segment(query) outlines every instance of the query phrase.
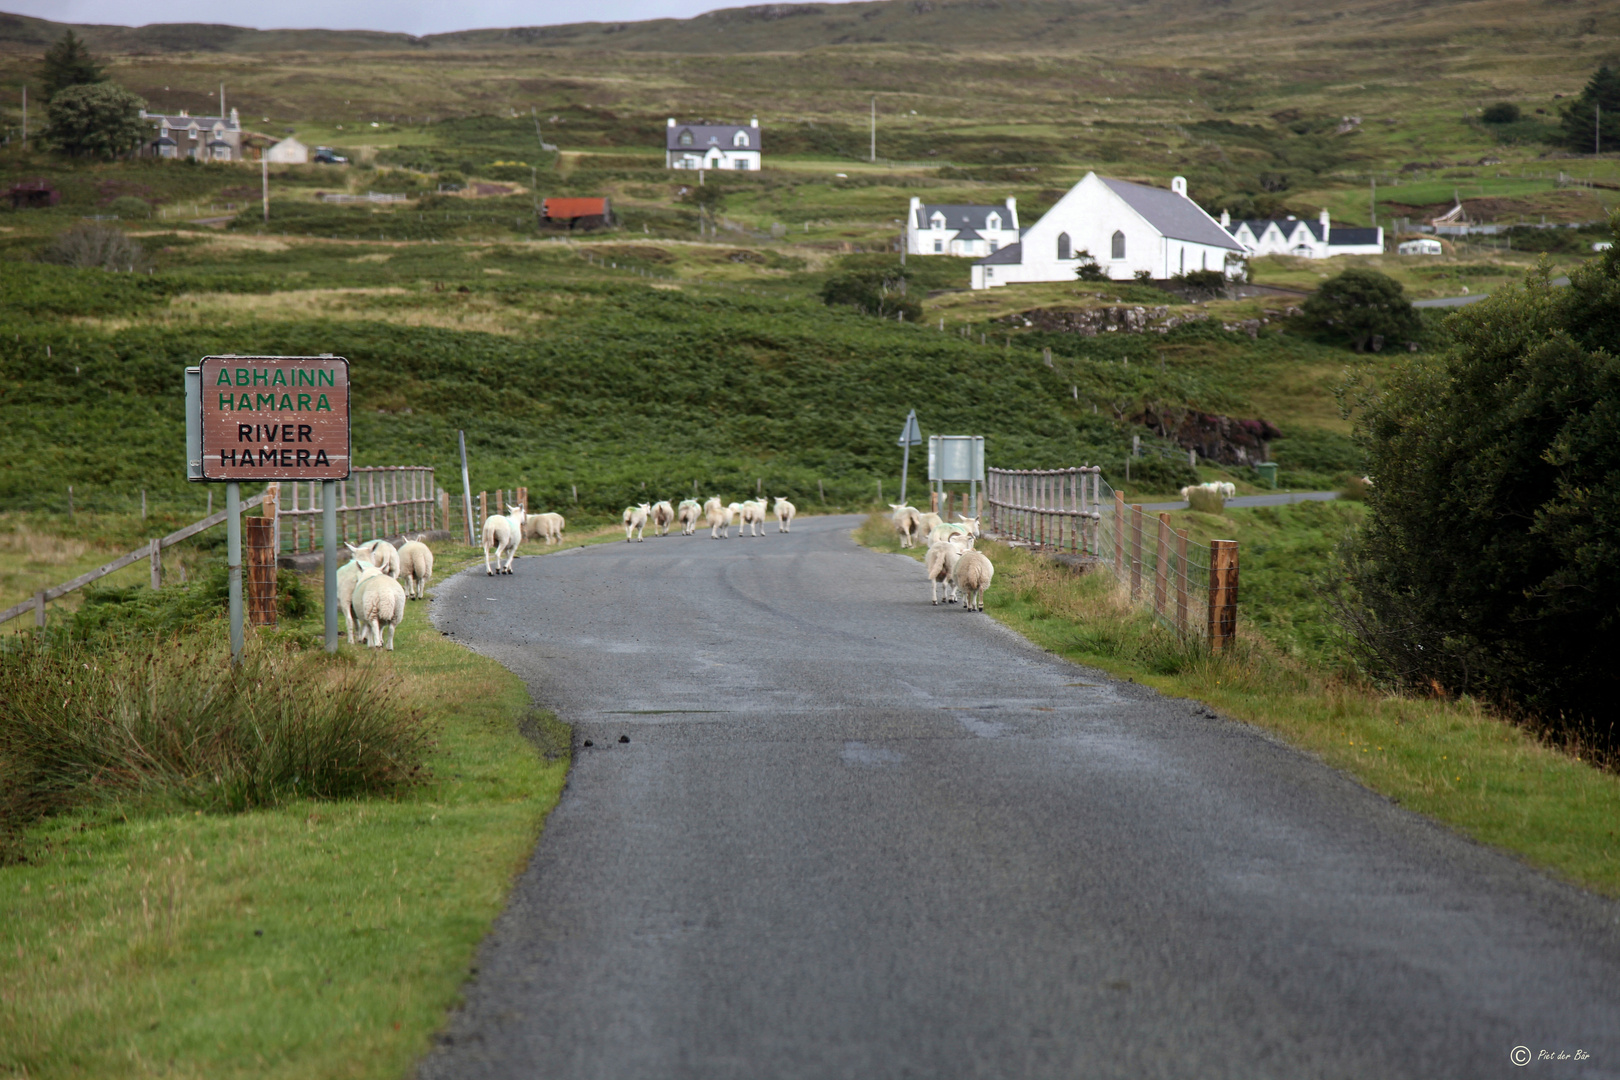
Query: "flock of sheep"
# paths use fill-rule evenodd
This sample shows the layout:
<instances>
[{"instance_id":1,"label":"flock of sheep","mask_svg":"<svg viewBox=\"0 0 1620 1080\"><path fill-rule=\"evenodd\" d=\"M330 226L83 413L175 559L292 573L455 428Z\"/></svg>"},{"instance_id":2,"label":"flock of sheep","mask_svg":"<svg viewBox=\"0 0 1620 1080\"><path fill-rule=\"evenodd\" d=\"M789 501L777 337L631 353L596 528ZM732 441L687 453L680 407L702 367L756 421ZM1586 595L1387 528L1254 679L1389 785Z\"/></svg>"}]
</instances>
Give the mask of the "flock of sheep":
<instances>
[{"instance_id":1,"label":"flock of sheep","mask_svg":"<svg viewBox=\"0 0 1620 1080\"><path fill-rule=\"evenodd\" d=\"M1222 499L1233 498L1236 493L1235 485L1229 482L1207 482L1202 484L1185 486L1179 489L1179 496L1184 501L1190 501L1193 491L1204 491Z\"/></svg>"},{"instance_id":2,"label":"flock of sheep","mask_svg":"<svg viewBox=\"0 0 1620 1080\"><path fill-rule=\"evenodd\" d=\"M745 535L762 536L768 515L774 511L780 533L788 533L797 508L784 497L775 497L773 508L765 497L726 504L716 496L701 504L693 499L684 499L676 507L666 500L626 507L622 515L626 541L644 541L644 529L651 523L656 536L666 536L675 521L681 522L683 536L693 535L702 523L710 526L712 539L729 538L732 525L737 524L739 538Z\"/></svg>"},{"instance_id":3,"label":"flock of sheep","mask_svg":"<svg viewBox=\"0 0 1620 1080\"><path fill-rule=\"evenodd\" d=\"M349 640L355 644L368 644L374 648L383 646L383 630L386 626L387 650L393 650L395 628L402 622L408 599L422 599L433 570L433 553L420 537L396 548L386 540L376 539L358 546L345 544L354 558L338 570L338 600L344 614Z\"/></svg>"},{"instance_id":4,"label":"flock of sheep","mask_svg":"<svg viewBox=\"0 0 1620 1080\"><path fill-rule=\"evenodd\" d=\"M945 603L956 603L960 599L966 611L983 611L983 597L993 578L993 565L985 554L975 549L974 544L980 533L980 520L958 514L958 523L947 523L936 513L925 513L904 504L889 504L902 549L912 547L922 540L926 540L928 547L924 564L931 591L931 602L936 605L940 604L939 585L946 585Z\"/></svg>"}]
</instances>

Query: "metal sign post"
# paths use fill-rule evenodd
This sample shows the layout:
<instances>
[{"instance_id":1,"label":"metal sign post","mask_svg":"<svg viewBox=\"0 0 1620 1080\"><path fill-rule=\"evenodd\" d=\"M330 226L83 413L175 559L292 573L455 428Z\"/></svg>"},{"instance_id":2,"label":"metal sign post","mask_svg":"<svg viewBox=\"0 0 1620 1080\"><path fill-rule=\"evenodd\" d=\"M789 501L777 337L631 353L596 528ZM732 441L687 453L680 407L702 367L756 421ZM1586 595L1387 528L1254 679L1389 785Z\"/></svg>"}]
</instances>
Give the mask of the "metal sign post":
<instances>
[{"instance_id":1,"label":"metal sign post","mask_svg":"<svg viewBox=\"0 0 1620 1080\"><path fill-rule=\"evenodd\" d=\"M229 597L233 662L239 658L243 647L243 616L241 590L240 481L321 480L323 485L327 649L335 652L337 623L335 493L334 482L350 477L351 455L348 361L327 353L317 357L211 355L186 372L188 480L227 483Z\"/></svg>"},{"instance_id":2,"label":"metal sign post","mask_svg":"<svg viewBox=\"0 0 1620 1080\"><path fill-rule=\"evenodd\" d=\"M897 443L903 447L903 455L902 478L900 490L900 504L905 506L909 461L909 451L911 446L921 444L923 440L920 431L914 408L909 412Z\"/></svg>"},{"instance_id":3,"label":"metal sign post","mask_svg":"<svg viewBox=\"0 0 1620 1080\"><path fill-rule=\"evenodd\" d=\"M929 437L928 465L930 481L937 482L941 500L941 511L946 508L945 483L950 482L969 482L971 494L970 516L976 516L978 511L978 487L984 482L984 436L956 436L934 435Z\"/></svg>"}]
</instances>

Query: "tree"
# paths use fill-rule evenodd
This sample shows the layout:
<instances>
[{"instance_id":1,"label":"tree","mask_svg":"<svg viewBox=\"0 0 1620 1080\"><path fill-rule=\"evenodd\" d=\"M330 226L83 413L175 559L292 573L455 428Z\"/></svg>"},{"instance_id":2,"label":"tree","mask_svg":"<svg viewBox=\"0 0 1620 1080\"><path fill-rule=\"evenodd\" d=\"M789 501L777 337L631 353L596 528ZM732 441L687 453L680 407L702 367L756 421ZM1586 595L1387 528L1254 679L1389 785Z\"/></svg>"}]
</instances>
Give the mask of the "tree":
<instances>
[{"instance_id":1,"label":"tree","mask_svg":"<svg viewBox=\"0 0 1620 1080\"><path fill-rule=\"evenodd\" d=\"M1108 273L1101 268L1096 258L1090 254L1088 249L1081 249L1073 254L1076 262L1076 278L1080 281L1108 281L1112 280Z\"/></svg>"},{"instance_id":2,"label":"tree","mask_svg":"<svg viewBox=\"0 0 1620 1080\"><path fill-rule=\"evenodd\" d=\"M1521 117L1521 112L1518 105L1508 102L1497 102L1485 108L1482 113L1481 118L1484 123L1493 124L1503 124L1517 122Z\"/></svg>"},{"instance_id":3,"label":"tree","mask_svg":"<svg viewBox=\"0 0 1620 1080\"><path fill-rule=\"evenodd\" d=\"M1511 288L1449 317L1455 343L1443 353L1394 373L1364 411L1357 427L1374 482L1368 490L1369 519L1347 552L1351 602L1344 607L1360 655L1370 673L1394 683L1476 695L1533 718L1540 729L1610 754L1620 751L1620 730L1612 726L1620 669L1612 662L1620 643L1620 532L1620 354L1620 247L1574 271L1568 288L1553 287L1546 261L1529 275L1523 288ZM1610 224L1620 237L1620 214Z\"/></svg>"},{"instance_id":4,"label":"tree","mask_svg":"<svg viewBox=\"0 0 1620 1080\"><path fill-rule=\"evenodd\" d=\"M1305 324L1334 336L1341 337L1358 352L1368 349L1379 351L1387 340L1403 342L1416 338L1420 329L1419 319L1398 282L1376 271L1352 268L1327 281L1304 302L1303 311Z\"/></svg>"},{"instance_id":5,"label":"tree","mask_svg":"<svg viewBox=\"0 0 1620 1080\"><path fill-rule=\"evenodd\" d=\"M43 135L59 150L69 155L113 158L136 149L151 133L139 114L147 103L136 95L110 82L69 87L52 98L47 108L47 127Z\"/></svg>"},{"instance_id":6,"label":"tree","mask_svg":"<svg viewBox=\"0 0 1620 1080\"><path fill-rule=\"evenodd\" d=\"M921 305L907 296L909 278L906 270L898 266L884 268L856 270L831 277L825 282L820 295L827 306L850 305L866 314L915 322L922 318Z\"/></svg>"},{"instance_id":7,"label":"tree","mask_svg":"<svg viewBox=\"0 0 1620 1080\"><path fill-rule=\"evenodd\" d=\"M1593 153L1600 149L1611 151L1620 149L1620 73L1605 64L1593 75L1580 95L1565 106L1562 117L1562 126L1566 146L1576 152Z\"/></svg>"},{"instance_id":8,"label":"tree","mask_svg":"<svg viewBox=\"0 0 1620 1080\"><path fill-rule=\"evenodd\" d=\"M106 77L101 67L97 64L84 43L70 30L45 52L43 59L43 83L44 97L48 101L61 91L75 86L96 84L104 81Z\"/></svg>"}]
</instances>

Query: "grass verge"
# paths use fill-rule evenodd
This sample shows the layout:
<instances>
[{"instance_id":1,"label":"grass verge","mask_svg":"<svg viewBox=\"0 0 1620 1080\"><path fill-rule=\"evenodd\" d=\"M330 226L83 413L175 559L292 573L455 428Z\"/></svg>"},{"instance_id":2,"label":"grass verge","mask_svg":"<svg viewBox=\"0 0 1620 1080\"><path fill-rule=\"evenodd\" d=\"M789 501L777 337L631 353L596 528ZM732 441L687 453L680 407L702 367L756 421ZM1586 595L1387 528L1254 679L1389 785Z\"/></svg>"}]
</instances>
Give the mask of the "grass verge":
<instances>
[{"instance_id":1,"label":"grass verge","mask_svg":"<svg viewBox=\"0 0 1620 1080\"><path fill-rule=\"evenodd\" d=\"M0 1076L398 1077L423 1054L468 975L470 961L561 791L568 767L569 735L555 718L532 709L522 681L495 663L447 641L427 623L424 605L413 604L393 653L377 659L401 677L404 693L437 726L429 780L395 797L324 801L300 799L241 814L135 812L100 805L53 817L28 831L28 861L0 867Z\"/></svg>"},{"instance_id":2,"label":"grass verge","mask_svg":"<svg viewBox=\"0 0 1620 1080\"><path fill-rule=\"evenodd\" d=\"M980 542L997 569L985 611L1040 646L1070 660L1148 685L1163 693L1193 699L1272 732L1401 805L1431 817L1475 839L1511 851L1537 867L1608 896L1620 898L1620 777L1545 745L1471 701L1392 697L1283 657L1264 639L1242 629L1237 647L1223 656L1186 646L1123 595L1106 573L1079 574L1049 559L992 542ZM855 531L856 540L879 551L901 550L886 516L875 515Z\"/></svg>"}]
</instances>

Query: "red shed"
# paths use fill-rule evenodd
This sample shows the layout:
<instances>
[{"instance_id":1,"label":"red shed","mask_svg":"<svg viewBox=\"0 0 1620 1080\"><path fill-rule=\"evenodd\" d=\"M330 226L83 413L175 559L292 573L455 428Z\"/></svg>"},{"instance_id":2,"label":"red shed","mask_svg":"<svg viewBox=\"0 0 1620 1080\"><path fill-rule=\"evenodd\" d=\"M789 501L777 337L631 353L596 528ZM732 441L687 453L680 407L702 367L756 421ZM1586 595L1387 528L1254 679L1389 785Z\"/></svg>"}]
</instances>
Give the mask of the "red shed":
<instances>
[{"instance_id":1,"label":"red shed","mask_svg":"<svg viewBox=\"0 0 1620 1080\"><path fill-rule=\"evenodd\" d=\"M14 209L51 207L60 203L60 193L40 179L16 183L7 193Z\"/></svg>"},{"instance_id":2,"label":"red shed","mask_svg":"<svg viewBox=\"0 0 1620 1080\"><path fill-rule=\"evenodd\" d=\"M545 221L567 226L571 229L588 229L605 227L613 224L609 198L572 197L568 198L546 198L542 204L542 216Z\"/></svg>"}]
</instances>

